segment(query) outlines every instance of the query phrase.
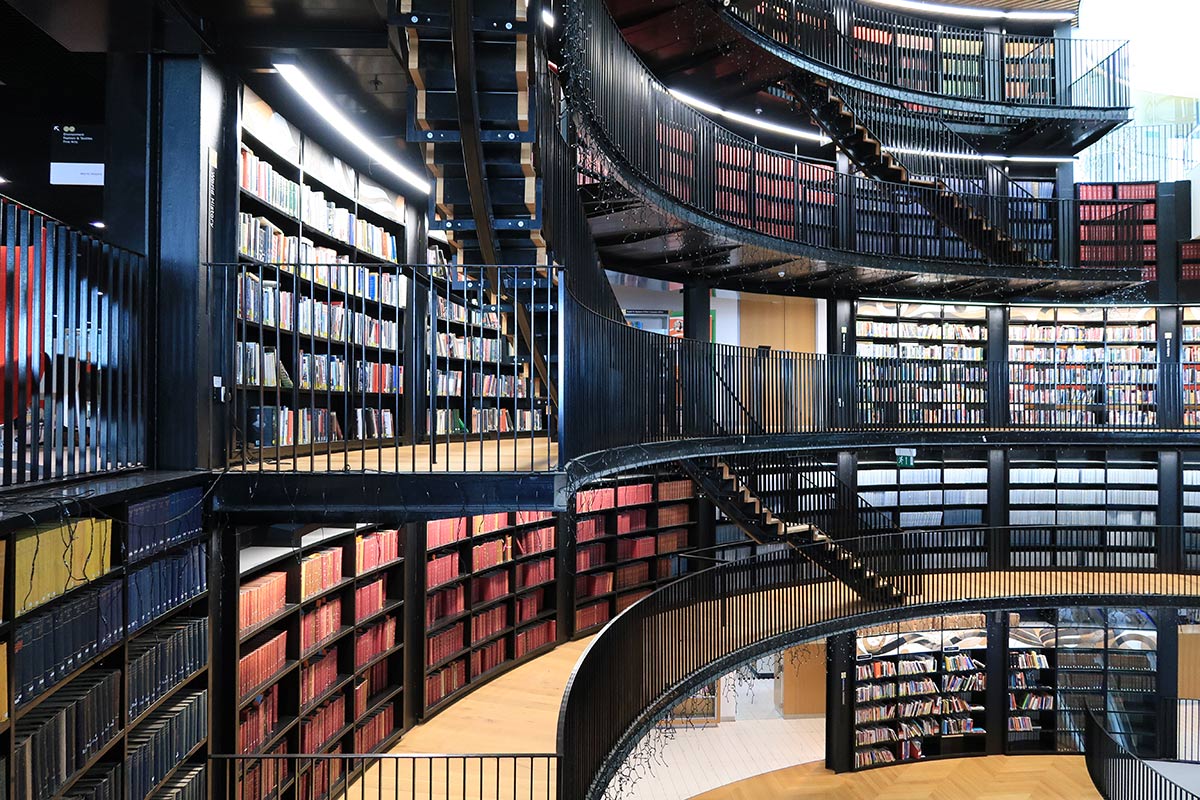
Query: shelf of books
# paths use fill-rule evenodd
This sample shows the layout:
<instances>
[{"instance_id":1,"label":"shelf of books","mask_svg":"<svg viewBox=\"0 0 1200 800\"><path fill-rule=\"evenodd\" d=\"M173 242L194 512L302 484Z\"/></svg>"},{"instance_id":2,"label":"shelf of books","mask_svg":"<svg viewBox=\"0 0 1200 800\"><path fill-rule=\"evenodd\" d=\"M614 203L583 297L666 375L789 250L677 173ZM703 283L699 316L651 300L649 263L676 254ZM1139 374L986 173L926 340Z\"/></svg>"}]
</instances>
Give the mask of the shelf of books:
<instances>
[{"instance_id":1,"label":"shelf of books","mask_svg":"<svg viewBox=\"0 0 1200 800\"><path fill-rule=\"evenodd\" d=\"M859 496L879 511L891 514L896 525L904 529L939 528L956 528L984 525L986 516L988 471L986 452L958 449L918 448L912 467L898 467L894 451L866 451L859 457L857 473Z\"/></svg>"},{"instance_id":2,"label":"shelf of books","mask_svg":"<svg viewBox=\"0 0 1200 800\"><path fill-rule=\"evenodd\" d=\"M424 711L427 716L515 664L544 652L558 642L556 589L557 519L552 513L519 511L428 521L426 525L424 680Z\"/></svg>"},{"instance_id":3,"label":"shelf of books","mask_svg":"<svg viewBox=\"0 0 1200 800\"><path fill-rule=\"evenodd\" d=\"M1076 753L1084 751L1084 719L1089 703L1108 711L1108 723L1118 729L1135 751L1152 750L1156 737L1158 631L1154 615L1142 609L1070 607L1009 613L1008 630L1008 752L1055 752Z\"/></svg>"},{"instance_id":4,"label":"shelf of books","mask_svg":"<svg viewBox=\"0 0 1200 800\"><path fill-rule=\"evenodd\" d=\"M988 638L984 614L970 614L903 621L857 631L855 641L853 728L854 769L951 756L983 754L986 750L986 726Z\"/></svg>"},{"instance_id":5,"label":"shelf of books","mask_svg":"<svg viewBox=\"0 0 1200 800\"><path fill-rule=\"evenodd\" d=\"M209 673L208 535L203 522L203 489L198 481L174 481L173 491L145 488L121 503L94 502L95 516L66 518L59 522L15 531L0 540L0 576L13 576L5 608L13 611L12 624L4 624L0 660L0 796L17 798L120 797L143 800L170 786L206 795ZM4 560L11 559L11 572L4 573Z\"/></svg>"},{"instance_id":6,"label":"shelf of books","mask_svg":"<svg viewBox=\"0 0 1200 800\"><path fill-rule=\"evenodd\" d=\"M1055 47L1057 40L1037 40L1023 41L1014 37L1006 37L1004 44L1004 98L1006 102L1036 105L1051 105L1057 103L1055 72Z\"/></svg>"},{"instance_id":7,"label":"shelf of books","mask_svg":"<svg viewBox=\"0 0 1200 800\"><path fill-rule=\"evenodd\" d=\"M348 441L390 441L402 435L403 321L409 298L409 275L402 266L404 200L326 153L247 89L244 97L239 172L239 268L235 278L237 301L235 372L237 399L247 418L246 445L280 457L343 448Z\"/></svg>"},{"instance_id":8,"label":"shelf of books","mask_svg":"<svg viewBox=\"0 0 1200 800\"><path fill-rule=\"evenodd\" d=\"M665 475L626 475L579 491L574 497L575 585L575 635L592 631L656 588L688 571L688 562L678 554L694 546L696 534L696 490L689 478Z\"/></svg>"},{"instance_id":9,"label":"shelf of books","mask_svg":"<svg viewBox=\"0 0 1200 800\"><path fill-rule=\"evenodd\" d=\"M1182 309L1180 334L1181 342L1180 356L1181 360L1183 423L1186 428L1200 426L1200 306L1187 306Z\"/></svg>"},{"instance_id":10,"label":"shelf of books","mask_svg":"<svg viewBox=\"0 0 1200 800\"><path fill-rule=\"evenodd\" d=\"M402 735L404 550L400 531L369 525L326 527L309 525L250 529L240 532L238 600L233 668L237 696L237 730L233 733L238 753L330 754L375 752L386 749ZM264 761L246 772L238 791L249 800L263 800L267 797L310 797L309 788L345 781L350 776L323 774L326 765L307 764L296 775L263 776L278 765Z\"/></svg>"},{"instance_id":11,"label":"shelf of books","mask_svg":"<svg viewBox=\"0 0 1200 800\"><path fill-rule=\"evenodd\" d=\"M428 425L430 436L440 439L457 435L480 437L491 434L546 430L545 400L540 381L534 377L530 360L519 353L517 333L509 314L497 312L496 296L484 291L485 282L478 274L466 275L461 267L445 265L446 281L431 276L419 281L418 291L427 291L430 310L425 334L431 361L426 377L432 401Z\"/></svg>"},{"instance_id":12,"label":"shelf of books","mask_svg":"<svg viewBox=\"0 0 1200 800\"><path fill-rule=\"evenodd\" d=\"M1158 467L1156 453L1135 451L1014 450L1011 455L1009 480L1010 524L1021 529L1013 532L1011 540L1012 564L1023 567L1042 566L1148 568L1156 565L1157 551ZM1121 550L1119 563L1110 561L1119 556L1105 551L1109 544Z\"/></svg>"},{"instance_id":13,"label":"shelf of books","mask_svg":"<svg viewBox=\"0 0 1200 800\"><path fill-rule=\"evenodd\" d=\"M859 301L856 313L856 355L867 360L860 363L858 380L860 396L859 409L864 424L983 424L987 418L987 307L980 306L878 301Z\"/></svg>"},{"instance_id":14,"label":"shelf of books","mask_svg":"<svg viewBox=\"0 0 1200 800\"><path fill-rule=\"evenodd\" d=\"M1074 427L1100 425L1137 427L1157 425L1159 380L1157 332L1157 310L1153 307L1012 306L1009 310L1008 340L1010 369L1009 410L1011 421L1018 425Z\"/></svg>"},{"instance_id":15,"label":"shelf of books","mask_svg":"<svg viewBox=\"0 0 1200 800\"><path fill-rule=\"evenodd\" d=\"M1086 183L1077 185L1080 266L1090 268L1129 268L1141 270L1142 280L1156 280L1157 249L1157 182L1141 183Z\"/></svg>"},{"instance_id":16,"label":"shelf of books","mask_svg":"<svg viewBox=\"0 0 1200 800\"><path fill-rule=\"evenodd\" d=\"M1200 453L1193 451L1184 453L1181 467L1182 487L1181 509L1183 525L1181 546L1184 569L1190 571L1200 569Z\"/></svg>"}]
</instances>

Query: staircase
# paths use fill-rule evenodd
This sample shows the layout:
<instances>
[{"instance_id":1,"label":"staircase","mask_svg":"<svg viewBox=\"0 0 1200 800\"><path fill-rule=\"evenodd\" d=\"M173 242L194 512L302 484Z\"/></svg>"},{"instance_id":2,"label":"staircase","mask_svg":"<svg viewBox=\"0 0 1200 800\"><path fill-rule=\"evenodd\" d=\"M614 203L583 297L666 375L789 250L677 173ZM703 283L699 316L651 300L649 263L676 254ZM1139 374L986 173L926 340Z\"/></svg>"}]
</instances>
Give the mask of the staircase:
<instances>
[{"instance_id":1,"label":"staircase","mask_svg":"<svg viewBox=\"0 0 1200 800\"><path fill-rule=\"evenodd\" d=\"M765 508L760 501L723 460L709 466L698 459L680 461L683 469L726 517L755 541L762 544L785 543L869 601L884 603L898 603L905 597L897 588L865 565L852 551L838 544L816 526L808 523L787 523Z\"/></svg>"},{"instance_id":2,"label":"staircase","mask_svg":"<svg viewBox=\"0 0 1200 800\"><path fill-rule=\"evenodd\" d=\"M1010 236L943 179L918 175L888 150L879 137L879 131L872 131L861 114L857 114L840 94L841 89L827 80L810 75L798 75L789 80L788 87L793 95L840 150L867 176L888 184L917 189L910 199L920 205L935 219L976 250L990 263L1010 265L1037 265L1042 263L1021 248ZM929 120L929 134L934 140L959 138L939 121ZM979 192L981 200L991 194L985 182L970 187ZM901 116L907 110L897 106L893 113ZM967 181L973 185L978 178L974 176Z\"/></svg>"}]
</instances>

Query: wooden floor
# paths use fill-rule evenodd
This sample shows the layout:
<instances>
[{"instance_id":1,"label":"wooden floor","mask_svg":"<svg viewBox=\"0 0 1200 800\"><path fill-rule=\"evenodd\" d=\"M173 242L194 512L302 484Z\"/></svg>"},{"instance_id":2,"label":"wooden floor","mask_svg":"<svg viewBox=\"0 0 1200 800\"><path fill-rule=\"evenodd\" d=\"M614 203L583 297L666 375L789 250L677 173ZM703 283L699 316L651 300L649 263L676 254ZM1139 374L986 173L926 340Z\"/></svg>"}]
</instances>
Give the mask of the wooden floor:
<instances>
[{"instance_id":1,"label":"wooden floor","mask_svg":"<svg viewBox=\"0 0 1200 800\"><path fill-rule=\"evenodd\" d=\"M242 471L324 472L363 471L394 473L465 472L543 472L558 469L558 444L545 438L544 433L531 440L527 434L514 439L443 443L355 449L352 443L345 451L276 459L272 459L273 451L269 448L260 453L263 460L233 468Z\"/></svg>"},{"instance_id":2,"label":"wooden floor","mask_svg":"<svg viewBox=\"0 0 1200 800\"><path fill-rule=\"evenodd\" d=\"M709 800L721 797L873 798L886 796L890 800L989 798L997 800L1096 798L1078 757L1025 756L957 759L891 767L835 777L810 764L800 778L790 779L791 769L772 774L779 783L742 794L704 795ZM583 641L566 645L487 684L406 735L393 753L553 753L559 705L567 678L584 647ZM468 759L458 760L387 762L371 770L343 796L349 800L393 799L479 800L552 800L555 775L551 760L526 759L502 764ZM1200 575L1048 570L926 575L920 596L909 597L910 603L935 604L969 598L1105 594L1200 595ZM746 644L816 622L868 610L862 600L842 593L830 594L821 584L740 595L722 602L702 603L663 613L685 638L712 635L708 622L721 613ZM894 611L898 618L928 614L930 605ZM764 603L776 611L766 619L759 612ZM917 774L914 783L890 783Z\"/></svg>"},{"instance_id":3,"label":"wooden floor","mask_svg":"<svg viewBox=\"0 0 1200 800\"><path fill-rule=\"evenodd\" d=\"M823 763L806 764L769 773L728 785L697 796L694 800L879 800L1054 800L1099 800L1100 796L1089 778L1082 756L1008 756L970 757L891 766L860 772L837 775L825 769Z\"/></svg>"},{"instance_id":4,"label":"wooden floor","mask_svg":"<svg viewBox=\"0 0 1200 800\"><path fill-rule=\"evenodd\" d=\"M591 638L565 643L551 652L498 677L450 706L433 718L407 732L391 753L418 756L422 754L464 754L463 758L384 760L335 800L476 800L549 800L555 796L556 766L552 759L536 757L518 758L496 764L488 759L472 759L470 754L506 753L549 754L555 753L559 710L566 683L578 659Z\"/></svg>"}]
</instances>

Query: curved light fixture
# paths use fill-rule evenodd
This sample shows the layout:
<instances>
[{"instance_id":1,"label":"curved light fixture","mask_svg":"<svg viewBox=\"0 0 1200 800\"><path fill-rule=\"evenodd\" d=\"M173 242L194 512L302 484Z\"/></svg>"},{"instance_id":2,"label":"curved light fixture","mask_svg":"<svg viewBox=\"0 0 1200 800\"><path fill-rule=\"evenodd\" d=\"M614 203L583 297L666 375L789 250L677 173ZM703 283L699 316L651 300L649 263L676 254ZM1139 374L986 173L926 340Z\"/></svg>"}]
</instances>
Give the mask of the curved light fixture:
<instances>
[{"instance_id":1,"label":"curved light fixture","mask_svg":"<svg viewBox=\"0 0 1200 800\"><path fill-rule=\"evenodd\" d=\"M833 141L820 133L780 125L764 120L721 108L704 100L674 89L667 89L668 93L685 104L711 115L725 118L738 123L787 136L827 144Z\"/></svg>"},{"instance_id":2,"label":"curved light fixture","mask_svg":"<svg viewBox=\"0 0 1200 800\"><path fill-rule=\"evenodd\" d=\"M1073 20L1077 15L1072 12L1050 11L1033 11L975 8L928 2L921 0L866 0L871 4L897 8L927 14L994 20L1038 21L1049 22L1065 22Z\"/></svg>"},{"instance_id":3,"label":"curved light fixture","mask_svg":"<svg viewBox=\"0 0 1200 800\"><path fill-rule=\"evenodd\" d=\"M387 153L365 133L351 122L316 86L295 63L278 62L273 65L280 75L312 109L343 136L373 160L413 187L425 194L429 194L432 188L425 176L409 168Z\"/></svg>"},{"instance_id":4,"label":"curved light fixture","mask_svg":"<svg viewBox=\"0 0 1200 800\"><path fill-rule=\"evenodd\" d=\"M831 143L831 139L821 133L778 125L767 121L718 107L714 104L675 89L667 89L669 94L687 105L712 116L721 117L743 124L799 139L818 142L823 145ZM1035 156L1008 156L997 154L968 154L931 151L918 149L885 147L886 152L929 156L950 159L998 162L1027 163L1069 163L1075 161L1075 157Z\"/></svg>"}]
</instances>

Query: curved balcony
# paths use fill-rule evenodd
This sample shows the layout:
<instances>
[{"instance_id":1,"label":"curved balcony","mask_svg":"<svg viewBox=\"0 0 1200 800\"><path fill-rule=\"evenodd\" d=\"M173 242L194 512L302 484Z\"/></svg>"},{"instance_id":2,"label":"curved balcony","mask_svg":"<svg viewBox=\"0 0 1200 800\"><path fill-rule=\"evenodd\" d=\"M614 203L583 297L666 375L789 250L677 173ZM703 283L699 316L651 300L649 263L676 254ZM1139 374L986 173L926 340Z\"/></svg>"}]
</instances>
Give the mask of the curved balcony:
<instances>
[{"instance_id":1,"label":"curved balcony","mask_svg":"<svg viewBox=\"0 0 1200 800\"><path fill-rule=\"evenodd\" d=\"M770 53L808 71L900 100L927 102L936 107L985 114L997 113L1027 117L1089 118L1117 123L1127 120L1130 104L1128 42L1004 33L944 24L850 0L737 0L715 4L729 20Z\"/></svg>"},{"instance_id":2,"label":"curved balcony","mask_svg":"<svg viewBox=\"0 0 1200 800\"><path fill-rule=\"evenodd\" d=\"M680 99L654 77L623 38L601 0L572 2L565 40L571 103L586 135L632 191L682 221L728 239L779 253L785 277L803 281L832 267L877 271L872 277L920 286L932 275L1007 280L1020 292L1039 280L1061 282L1052 291L1084 294L1111 291L1141 283L1143 275L1133 258L1119 259L1108 268L1081 267L1071 232L1078 219L1079 205L1075 199L1037 198L1020 191L987 195L934 180L885 181L839 172L831 165L763 147L722 127Z\"/></svg>"},{"instance_id":3,"label":"curved balcony","mask_svg":"<svg viewBox=\"0 0 1200 800\"><path fill-rule=\"evenodd\" d=\"M1000 547L983 545L948 569L938 557L942 532L917 531L838 541L866 564L901 587L905 597L894 603L870 602L814 565L801 547L718 566L685 577L638 602L613 620L593 641L572 673L559 717L560 798L601 798L608 782L641 736L681 698L738 663L782 647L908 615L956 613L1012 607L1030 599L1039 604L1067 605L1085 598L1091 604L1124 603L1134 594L1142 605L1193 605L1200 590L1200 576L1159 561L1149 567L1125 547L1106 545L1104 535L1086 540L1074 534L1047 540L1072 544L1046 544L1040 566L1031 568L1009 554L1027 529L990 529L981 540Z\"/></svg>"}]
</instances>

